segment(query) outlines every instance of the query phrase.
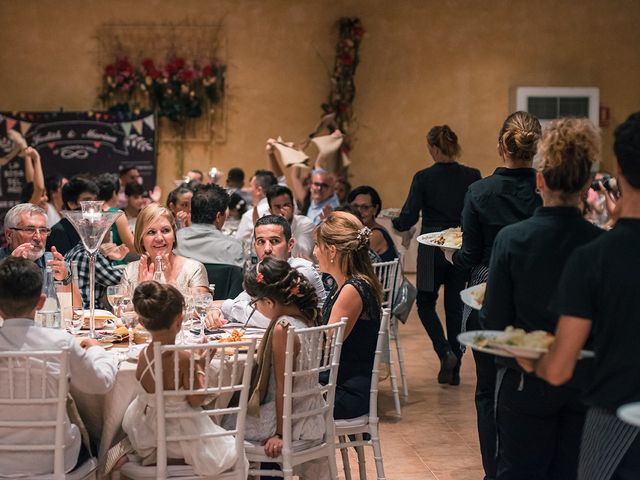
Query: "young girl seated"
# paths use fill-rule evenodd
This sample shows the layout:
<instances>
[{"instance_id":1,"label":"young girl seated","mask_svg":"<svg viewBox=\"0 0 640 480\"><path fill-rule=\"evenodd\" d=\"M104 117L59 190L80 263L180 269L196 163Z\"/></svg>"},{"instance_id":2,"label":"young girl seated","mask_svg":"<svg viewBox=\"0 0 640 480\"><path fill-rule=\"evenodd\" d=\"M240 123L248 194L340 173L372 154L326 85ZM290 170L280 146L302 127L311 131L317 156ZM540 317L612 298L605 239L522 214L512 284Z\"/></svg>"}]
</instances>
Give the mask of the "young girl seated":
<instances>
[{"instance_id":1,"label":"young girl seated","mask_svg":"<svg viewBox=\"0 0 640 480\"><path fill-rule=\"evenodd\" d=\"M133 303L140 322L152 335L152 343L143 349L139 356L136 377L140 381L141 390L126 411L122 426L138 455L143 458L143 465L155 464L156 435L155 384L154 369L155 363L153 343L158 341L163 345L173 345L182 325L184 300L181 294L175 287L147 280L136 288L133 297ZM167 463L176 464L185 463L191 465L196 474L214 476L234 466L237 456L232 436L206 437L202 435L223 431L208 417L166 419L166 435L201 434L200 440L172 442L167 443ZM204 400L204 396L186 395L182 397L164 398L167 413L198 409ZM168 354L161 359L163 363L163 380L166 390L175 390L173 355ZM180 351L179 363L180 388L188 388L190 375L189 352ZM206 365L199 361L195 363L195 388L202 388Z\"/></svg>"},{"instance_id":2,"label":"young girl seated","mask_svg":"<svg viewBox=\"0 0 640 480\"><path fill-rule=\"evenodd\" d=\"M258 351L257 369L245 425L245 438L250 441L263 443L265 454L271 458L281 455L283 443L282 439L284 392L285 349L288 328L306 328L319 325L321 316L317 307L318 299L315 290L304 276L285 261L268 256L245 274L244 284L246 291L253 299L257 310L271 320ZM316 440L324 438L325 425L321 414L293 421L292 440ZM302 465L300 471L295 473L306 479L316 479L329 478L329 469L326 462L312 461ZM304 396L294 400L293 412L311 410L322 407L324 400L320 392L315 396ZM305 390L314 387L309 382L317 383L317 379L302 376L293 386L293 392ZM295 351L296 357L301 346L296 339Z\"/></svg>"}]
</instances>

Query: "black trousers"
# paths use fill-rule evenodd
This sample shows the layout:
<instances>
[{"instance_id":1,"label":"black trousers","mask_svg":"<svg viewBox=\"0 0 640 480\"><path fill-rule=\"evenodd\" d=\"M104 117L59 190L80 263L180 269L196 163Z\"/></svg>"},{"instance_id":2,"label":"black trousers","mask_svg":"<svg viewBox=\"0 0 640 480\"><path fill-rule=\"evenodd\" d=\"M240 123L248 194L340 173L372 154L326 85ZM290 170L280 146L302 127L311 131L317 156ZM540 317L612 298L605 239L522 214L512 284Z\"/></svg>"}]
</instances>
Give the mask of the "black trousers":
<instances>
[{"instance_id":1,"label":"black trousers","mask_svg":"<svg viewBox=\"0 0 640 480\"><path fill-rule=\"evenodd\" d=\"M442 253L439 249L434 255L434 291L418 291L416 302L419 317L433 344L433 348L440 358L444 357L448 351L452 351L459 359L462 355L461 347L456 338L461 331L462 311L463 306L460 297L460 291L464 289L468 272L462 271L446 261ZM439 288L444 285L444 297L445 319L447 332L446 337L439 318L436 312L436 306Z\"/></svg>"},{"instance_id":2,"label":"black trousers","mask_svg":"<svg viewBox=\"0 0 640 480\"><path fill-rule=\"evenodd\" d=\"M567 387L555 387L534 376L510 368L507 369L499 389L497 408L498 452L497 479L502 480L571 480L577 478L579 449L587 408L578 400L579 390Z\"/></svg>"},{"instance_id":3,"label":"black trousers","mask_svg":"<svg viewBox=\"0 0 640 480\"><path fill-rule=\"evenodd\" d=\"M636 480L640 478L640 435L638 435L627 451L625 455L621 461L612 478L612 480Z\"/></svg>"},{"instance_id":4,"label":"black trousers","mask_svg":"<svg viewBox=\"0 0 640 480\"><path fill-rule=\"evenodd\" d=\"M472 350L475 362L477 380L476 385L475 400L477 416L477 423L483 467L487 479L492 479L496 477L497 467L497 433L494 404L495 404L496 374L495 356ZM473 310L469 317L467 330L476 330L481 329L478 319L477 311Z\"/></svg>"}]
</instances>

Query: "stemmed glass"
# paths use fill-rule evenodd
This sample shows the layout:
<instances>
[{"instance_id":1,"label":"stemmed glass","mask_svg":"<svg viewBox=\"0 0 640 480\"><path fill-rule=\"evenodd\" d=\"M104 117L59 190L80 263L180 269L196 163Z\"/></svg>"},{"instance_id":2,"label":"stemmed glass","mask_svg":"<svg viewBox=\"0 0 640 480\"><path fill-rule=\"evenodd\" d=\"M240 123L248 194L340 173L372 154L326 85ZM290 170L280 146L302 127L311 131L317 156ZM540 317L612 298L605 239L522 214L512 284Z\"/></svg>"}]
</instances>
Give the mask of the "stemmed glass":
<instances>
[{"instance_id":1,"label":"stemmed glass","mask_svg":"<svg viewBox=\"0 0 640 480\"><path fill-rule=\"evenodd\" d=\"M124 325L128 330L128 346L127 355L130 355L133 351L134 327L136 326L138 318L137 314L134 309L131 297L126 295L121 299L120 309L120 313L121 319Z\"/></svg>"},{"instance_id":2,"label":"stemmed glass","mask_svg":"<svg viewBox=\"0 0 640 480\"><path fill-rule=\"evenodd\" d=\"M119 308L122 302L124 297L128 295L128 286L121 284L117 285L107 286L107 299L110 304L113 308L113 312L118 318L120 315Z\"/></svg>"},{"instance_id":3,"label":"stemmed glass","mask_svg":"<svg viewBox=\"0 0 640 480\"><path fill-rule=\"evenodd\" d=\"M205 319L208 312L213 306L213 296L209 293L199 293L194 296L194 304L195 310L200 320L200 337L204 339L205 333Z\"/></svg>"}]
</instances>

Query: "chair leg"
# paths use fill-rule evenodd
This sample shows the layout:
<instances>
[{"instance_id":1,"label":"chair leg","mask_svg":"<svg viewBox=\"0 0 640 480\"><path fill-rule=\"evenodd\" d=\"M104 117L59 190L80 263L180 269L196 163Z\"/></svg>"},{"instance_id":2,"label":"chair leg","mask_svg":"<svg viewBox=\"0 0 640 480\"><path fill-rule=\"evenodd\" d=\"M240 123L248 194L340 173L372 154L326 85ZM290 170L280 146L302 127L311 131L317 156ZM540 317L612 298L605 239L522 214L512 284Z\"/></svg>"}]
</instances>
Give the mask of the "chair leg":
<instances>
[{"instance_id":1,"label":"chair leg","mask_svg":"<svg viewBox=\"0 0 640 480\"><path fill-rule=\"evenodd\" d=\"M334 480L338 480L338 475L337 464L336 460L335 451L332 451L328 456L328 460L330 472L331 479Z\"/></svg>"},{"instance_id":2,"label":"chair leg","mask_svg":"<svg viewBox=\"0 0 640 480\"><path fill-rule=\"evenodd\" d=\"M398 360L401 379L403 392L403 396L406 402L408 398L408 386L406 376L406 370L405 368L403 351L401 346L399 333L398 328L398 321L396 318L392 323L392 329L394 333L394 339L396 346L397 356Z\"/></svg>"},{"instance_id":3,"label":"chair leg","mask_svg":"<svg viewBox=\"0 0 640 480\"><path fill-rule=\"evenodd\" d=\"M347 446L340 449L345 477L345 480L351 480L350 464L349 460ZM346 443L346 436L339 436L339 443Z\"/></svg>"},{"instance_id":4,"label":"chair leg","mask_svg":"<svg viewBox=\"0 0 640 480\"><path fill-rule=\"evenodd\" d=\"M364 451L364 447L361 445L355 447L358 459L359 475L360 480L367 480L366 468L366 464ZM355 435L356 441L360 442L364 440L362 435L364 434L360 433Z\"/></svg>"},{"instance_id":5,"label":"chair leg","mask_svg":"<svg viewBox=\"0 0 640 480\"><path fill-rule=\"evenodd\" d=\"M391 335L388 336L390 356L389 357L389 365L391 386L395 404L396 414L400 417L402 416L398 386L397 381L397 376L395 367L395 363L393 357L393 353L391 350L390 339Z\"/></svg>"},{"instance_id":6,"label":"chair leg","mask_svg":"<svg viewBox=\"0 0 640 480\"><path fill-rule=\"evenodd\" d=\"M376 467L377 480L385 480L385 475L384 471L382 454L379 433L377 425L373 426L372 429L370 424L371 443L373 448L374 454L374 459Z\"/></svg>"}]
</instances>

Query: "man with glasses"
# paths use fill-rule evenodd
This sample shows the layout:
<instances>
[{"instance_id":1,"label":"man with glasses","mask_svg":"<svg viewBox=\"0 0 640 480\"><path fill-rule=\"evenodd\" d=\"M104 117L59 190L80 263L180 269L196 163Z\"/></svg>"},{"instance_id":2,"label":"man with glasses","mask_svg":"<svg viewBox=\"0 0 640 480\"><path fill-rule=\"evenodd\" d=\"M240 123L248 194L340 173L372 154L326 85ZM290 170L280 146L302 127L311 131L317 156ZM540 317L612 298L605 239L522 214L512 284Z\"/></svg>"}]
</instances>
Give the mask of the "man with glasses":
<instances>
[{"instance_id":1,"label":"man with glasses","mask_svg":"<svg viewBox=\"0 0 640 480\"><path fill-rule=\"evenodd\" d=\"M334 189L335 179L332 173L322 169L315 169L312 174L310 188L310 198L311 202L306 215L316 226L330 212L339 207L340 203Z\"/></svg>"},{"instance_id":2,"label":"man with glasses","mask_svg":"<svg viewBox=\"0 0 640 480\"><path fill-rule=\"evenodd\" d=\"M267 196L270 212L274 215L278 215L284 217L289 223L291 227L292 236L295 241L291 255L294 257L302 257L307 259L311 259L314 246L313 233L315 226L311 220L306 216L294 214L294 208L293 195L291 191L288 187L280 185L276 185L269 188L267 192Z\"/></svg>"}]
</instances>

